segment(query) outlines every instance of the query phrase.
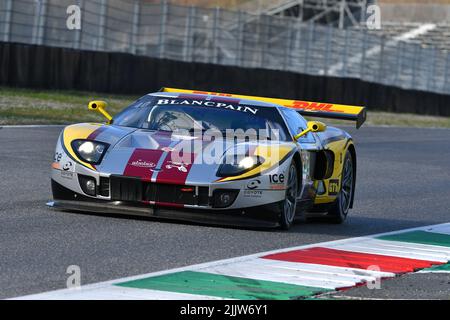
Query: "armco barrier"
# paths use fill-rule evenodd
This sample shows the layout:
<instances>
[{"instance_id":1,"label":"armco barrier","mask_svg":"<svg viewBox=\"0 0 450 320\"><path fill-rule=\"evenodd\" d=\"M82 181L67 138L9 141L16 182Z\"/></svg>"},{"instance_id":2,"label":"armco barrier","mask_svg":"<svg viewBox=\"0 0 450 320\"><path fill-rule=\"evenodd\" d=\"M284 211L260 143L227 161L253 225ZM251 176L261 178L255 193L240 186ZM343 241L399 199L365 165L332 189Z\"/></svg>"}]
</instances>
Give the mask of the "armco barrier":
<instances>
[{"instance_id":1,"label":"armco barrier","mask_svg":"<svg viewBox=\"0 0 450 320\"><path fill-rule=\"evenodd\" d=\"M5 86L65 90L79 90L125 94L142 94L154 91L164 86L192 88L211 91L217 91L265 96L360 105L364 105L373 110L446 116L450 116L450 95L446 95L398 88L379 84L366 82L356 79L308 75L284 71L235 67L203 63L193 63L146 57L123 53L112 53L0 42L0 85Z\"/></svg>"}]
</instances>

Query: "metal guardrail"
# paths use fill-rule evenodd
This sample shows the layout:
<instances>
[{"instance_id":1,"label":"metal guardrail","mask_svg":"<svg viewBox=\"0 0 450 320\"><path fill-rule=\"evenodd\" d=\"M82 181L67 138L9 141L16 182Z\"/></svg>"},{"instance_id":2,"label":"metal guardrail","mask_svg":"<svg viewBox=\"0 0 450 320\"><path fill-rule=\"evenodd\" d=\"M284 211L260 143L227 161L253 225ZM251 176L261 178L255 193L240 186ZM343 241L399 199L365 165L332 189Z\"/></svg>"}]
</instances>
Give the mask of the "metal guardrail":
<instances>
[{"instance_id":1,"label":"metal guardrail","mask_svg":"<svg viewBox=\"0 0 450 320\"><path fill-rule=\"evenodd\" d=\"M0 4L0 41L35 44L89 50L124 52L153 57L256 68L264 68L319 75L358 78L368 81L405 88L450 94L450 56L447 52L433 48L424 48L417 44L413 44L374 34L364 29L338 29L333 27L302 22L297 18L253 14L217 9L180 6L163 2L157 4L128 0L1 0ZM66 27L67 7L74 4L79 5L82 12L81 30L70 30Z\"/></svg>"}]
</instances>

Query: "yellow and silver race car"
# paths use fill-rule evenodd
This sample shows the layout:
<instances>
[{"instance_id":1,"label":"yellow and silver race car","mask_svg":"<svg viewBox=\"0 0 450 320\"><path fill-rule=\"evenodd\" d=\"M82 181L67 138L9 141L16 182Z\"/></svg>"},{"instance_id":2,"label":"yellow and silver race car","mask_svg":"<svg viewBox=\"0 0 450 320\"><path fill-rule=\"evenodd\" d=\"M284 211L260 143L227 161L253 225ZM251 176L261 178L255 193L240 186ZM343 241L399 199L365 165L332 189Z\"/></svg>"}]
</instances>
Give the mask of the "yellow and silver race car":
<instances>
[{"instance_id":1,"label":"yellow and silver race car","mask_svg":"<svg viewBox=\"0 0 450 320\"><path fill-rule=\"evenodd\" d=\"M159 218L176 219L225 225L242 225L258 227L280 227L287 230L297 218L318 214L335 223L343 222L353 205L356 175L356 150L351 136L341 129L329 127L318 121L306 121L302 115L309 116L353 120L359 129L367 116L363 107L268 98L180 89L164 88L158 92L145 95L113 117L105 109L106 103L102 101L89 102L89 109L100 112L108 119L106 123L84 123L66 126L63 130L57 142L51 177L54 200L49 205L60 209L104 213L131 214Z\"/></svg>"}]
</instances>

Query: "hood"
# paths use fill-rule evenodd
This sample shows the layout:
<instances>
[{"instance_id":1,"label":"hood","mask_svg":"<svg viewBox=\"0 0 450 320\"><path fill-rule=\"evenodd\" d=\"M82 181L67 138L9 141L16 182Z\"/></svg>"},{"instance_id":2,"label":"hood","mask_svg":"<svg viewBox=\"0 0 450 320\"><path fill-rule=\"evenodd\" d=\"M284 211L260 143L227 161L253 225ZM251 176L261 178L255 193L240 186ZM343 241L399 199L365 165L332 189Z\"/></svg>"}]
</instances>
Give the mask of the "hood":
<instances>
[{"instance_id":1,"label":"hood","mask_svg":"<svg viewBox=\"0 0 450 320\"><path fill-rule=\"evenodd\" d=\"M272 142L260 142L254 141L237 143L230 139L221 139L215 140L205 136L179 135L163 131L153 131L115 126L103 125L98 127L88 135L90 139L108 143L110 146L101 163L94 168L100 172L135 177L154 182L177 184L207 184L212 182L233 180L255 174L255 169L241 177L225 177L219 178L216 174L225 154L250 155L257 155L262 157L266 160L256 171L262 171L274 166L294 148L294 143Z\"/></svg>"}]
</instances>

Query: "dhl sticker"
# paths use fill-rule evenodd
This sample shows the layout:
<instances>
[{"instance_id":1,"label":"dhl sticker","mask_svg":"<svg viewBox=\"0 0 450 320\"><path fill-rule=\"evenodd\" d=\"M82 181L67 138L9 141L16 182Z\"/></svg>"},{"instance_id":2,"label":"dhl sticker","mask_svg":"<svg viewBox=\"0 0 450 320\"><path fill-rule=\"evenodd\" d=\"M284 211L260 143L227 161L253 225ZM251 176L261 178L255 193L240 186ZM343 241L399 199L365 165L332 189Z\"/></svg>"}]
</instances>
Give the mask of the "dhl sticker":
<instances>
[{"instance_id":1,"label":"dhl sticker","mask_svg":"<svg viewBox=\"0 0 450 320\"><path fill-rule=\"evenodd\" d=\"M335 112L345 112L345 110L340 109L336 109L336 106L332 104L326 103L313 102L301 101L292 101L294 102L290 105L286 105L284 106L296 109L301 109L307 111L316 111Z\"/></svg>"}]
</instances>

